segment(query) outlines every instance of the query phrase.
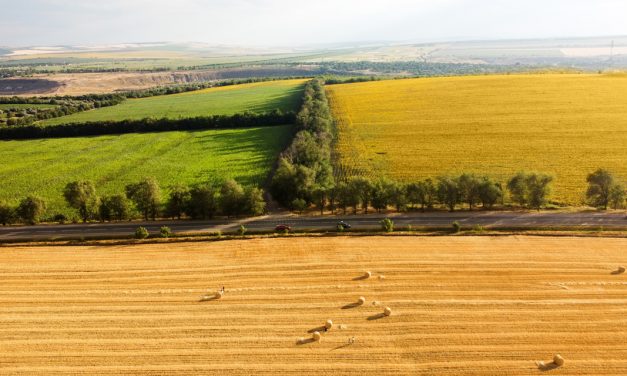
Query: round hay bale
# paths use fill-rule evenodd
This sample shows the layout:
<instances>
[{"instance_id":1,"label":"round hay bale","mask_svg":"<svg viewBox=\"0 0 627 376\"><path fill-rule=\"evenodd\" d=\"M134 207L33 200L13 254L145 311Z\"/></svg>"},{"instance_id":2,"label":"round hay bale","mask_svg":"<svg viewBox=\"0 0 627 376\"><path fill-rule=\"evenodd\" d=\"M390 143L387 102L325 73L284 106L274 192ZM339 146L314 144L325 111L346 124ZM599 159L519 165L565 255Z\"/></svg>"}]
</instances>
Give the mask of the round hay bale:
<instances>
[{"instance_id":1,"label":"round hay bale","mask_svg":"<svg viewBox=\"0 0 627 376\"><path fill-rule=\"evenodd\" d=\"M560 367L564 365L564 360L562 356L558 354L557 353L554 357L553 361L556 366Z\"/></svg>"},{"instance_id":2,"label":"round hay bale","mask_svg":"<svg viewBox=\"0 0 627 376\"><path fill-rule=\"evenodd\" d=\"M360 296L357 302L360 306L361 305L365 304L366 300L365 297L361 296L361 298Z\"/></svg>"},{"instance_id":3,"label":"round hay bale","mask_svg":"<svg viewBox=\"0 0 627 376\"><path fill-rule=\"evenodd\" d=\"M372 275L373 274L369 271L366 271L364 275L364 278L367 279L371 277Z\"/></svg>"},{"instance_id":4,"label":"round hay bale","mask_svg":"<svg viewBox=\"0 0 627 376\"><path fill-rule=\"evenodd\" d=\"M617 274L621 274L625 273L626 270L624 266L619 266L617 272L619 273Z\"/></svg>"},{"instance_id":5,"label":"round hay bale","mask_svg":"<svg viewBox=\"0 0 627 376\"><path fill-rule=\"evenodd\" d=\"M327 320L325 324L325 328L328 330L332 328L333 327L333 323L331 319Z\"/></svg>"},{"instance_id":6,"label":"round hay bale","mask_svg":"<svg viewBox=\"0 0 627 376\"><path fill-rule=\"evenodd\" d=\"M221 299L223 296L223 292L221 291L219 291L215 293L214 298L217 299Z\"/></svg>"},{"instance_id":7,"label":"round hay bale","mask_svg":"<svg viewBox=\"0 0 627 376\"><path fill-rule=\"evenodd\" d=\"M387 307L386 307L383 312L384 316L389 316L393 313L392 312L391 308Z\"/></svg>"},{"instance_id":8,"label":"round hay bale","mask_svg":"<svg viewBox=\"0 0 627 376\"><path fill-rule=\"evenodd\" d=\"M317 342L319 342L321 339L321 334L317 331L315 331L312 336L313 340Z\"/></svg>"}]
</instances>

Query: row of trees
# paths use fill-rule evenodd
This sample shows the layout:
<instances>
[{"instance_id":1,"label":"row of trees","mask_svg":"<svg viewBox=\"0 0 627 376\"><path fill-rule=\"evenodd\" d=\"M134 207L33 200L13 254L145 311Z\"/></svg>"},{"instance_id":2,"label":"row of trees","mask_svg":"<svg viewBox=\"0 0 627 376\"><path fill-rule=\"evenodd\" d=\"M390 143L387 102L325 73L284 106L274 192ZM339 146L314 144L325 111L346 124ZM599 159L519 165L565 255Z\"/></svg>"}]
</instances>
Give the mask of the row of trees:
<instances>
[{"instance_id":1,"label":"row of trees","mask_svg":"<svg viewBox=\"0 0 627 376\"><path fill-rule=\"evenodd\" d=\"M333 121L324 88L323 81L319 79L315 79L307 83L304 90L303 103L299 112L296 116L296 133L290 146L282 153L276 170L271 182L270 189L274 198L284 206L294 209L303 207L314 200L314 192L321 191L325 192L334 185L333 169L331 162L331 144L334 137L333 132Z\"/></svg>"},{"instance_id":2,"label":"row of trees","mask_svg":"<svg viewBox=\"0 0 627 376\"><path fill-rule=\"evenodd\" d=\"M553 178L547 175L534 173L518 173L509 179L505 185L485 176L466 174L454 177L443 177L405 184L383 179L374 180L363 177L354 177L325 188L316 185L306 196L312 199L292 202L292 209L302 211L313 204L323 213L326 208L334 212L341 210L345 215L350 208L355 215L360 208L366 215L370 209L380 212L393 206L398 212L411 209L425 210L441 205L453 211L462 205L472 210L479 206L488 209L504 204L505 193L509 193L512 202L521 207L539 210L547 204ZM146 220L160 217L179 218L210 219L217 215L232 216L263 214L266 205L262 190L256 187L245 188L233 180L228 180L218 184L206 183L190 186L177 185L171 188L165 200L158 184L153 178L147 178L137 183L126 185L124 194L98 197L94 184L89 181L76 181L66 185L63 195L69 206L75 209L82 220L118 221L130 219L137 213ZM627 196L624 186L620 185L609 171L600 169L587 176L588 188L586 195L588 204L603 209L624 207ZM46 203L37 197L26 197L15 207L0 202L0 223L4 225L18 221L30 224L37 223L45 215ZM62 214L50 218L55 221L67 220Z\"/></svg>"},{"instance_id":3,"label":"row of trees","mask_svg":"<svg viewBox=\"0 0 627 376\"><path fill-rule=\"evenodd\" d=\"M325 188L314 186L302 196L309 199L293 203L292 209L302 211L314 205L322 214L326 208L334 212L340 209L344 214L351 208L355 215L361 207L362 212L367 214L370 209L381 211L393 207L398 211L413 209L425 210L440 206L452 211L460 207L467 207L470 211L479 206L488 210L497 205L504 206L506 194L508 193L510 202L518 207L539 210L547 205L551 191L552 177L545 174L520 172L511 177L505 184L498 182L487 176L480 176L473 174L462 174L454 177L446 176L405 184L385 179L371 179L364 177L354 177ZM611 207L615 209L624 207L627 194L624 187L617 183L613 175L606 170L600 169L587 176L588 188L585 199L589 205L604 209Z\"/></svg>"},{"instance_id":4,"label":"row of trees","mask_svg":"<svg viewBox=\"0 0 627 376\"><path fill-rule=\"evenodd\" d=\"M63 191L63 196L69 206L74 209L84 223L91 220L106 221L121 221L133 218L138 214L145 220L163 217L174 218L190 217L196 219L209 219L217 215L233 216L248 215L259 215L263 213L266 205L262 190L256 187L245 188L233 180L227 180L220 184L205 183L192 186L177 185L171 188L169 194L165 198L155 178L146 178L139 182L127 185L124 194L99 196L92 181L76 181L67 184ZM26 197L15 207L0 202L0 222L4 225L18 221L29 224L36 224L45 216L46 202L38 197ZM49 219L61 222L66 220L65 216L59 214Z\"/></svg>"},{"instance_id":5,"label":"row of trees","mask_svg":"<svg viewBox=\"0 0 627 376\"><path fill-rule=\"evenodd\" d=\"M310 193L313 200L303 207L313 204L323 213L327 208L334 212L341 209L345 214L350 207L355 215L360 207L366 215L370 208L381 211L393 206L397 211L419 208L423 211L438 206L443 206L453 211L460 205L465 205L471 210L479 205L487 209L493 208L498 203L503 203L504 195L504 188L501 184L486 176L479 176L472 174L463 174L455 177L440 177L436 179L427 179L417 182L405 184L385 179L374 180L364 177L354 177L342 182L325 190L317 189ZM513 201L522 207L539 209L546 204L549 191L549 185L552 179L545 175L520 173L508 181L507 188L510 192Z\"/></svg>"},{"instance_id":6,"label":"row of trees","mask_svg":"<svg viewBox=\"0 0 627 376\"><path fill-rule=\"evenodd\" d=\"M282 125L292 123L295 117L294 113L275 110L267 113L246 113L230 115L216 115L203 117L172 119L164 118L159 119L149 118L134 120L110 121L75 123L52 126L43 126L33 125L18 127L0 127L0 139L5 140L73 137L132 133L212 129L256 127Z\"/></svg>"},{"instance_id":7,"label":"row of trees","mask_svg":"<svg viewBox=\"0 0 627 376\"><path fill-rule=\"evenodd\" d=\"M54 97L44 98L0 97L0 104L15 105L20 105L12 109L8 108L6 119L0 119L0 125L6 125L12 127L18 127L30 125L37 121L64 116L97 108L116 105L125 100L125 97L119 94L89 94L91 95ZM48 108L39 108L35 105L43 105L41 104L55 106ZM24 105L33 105L33 107L24 108Z\"/></svg>"}]
</instances>

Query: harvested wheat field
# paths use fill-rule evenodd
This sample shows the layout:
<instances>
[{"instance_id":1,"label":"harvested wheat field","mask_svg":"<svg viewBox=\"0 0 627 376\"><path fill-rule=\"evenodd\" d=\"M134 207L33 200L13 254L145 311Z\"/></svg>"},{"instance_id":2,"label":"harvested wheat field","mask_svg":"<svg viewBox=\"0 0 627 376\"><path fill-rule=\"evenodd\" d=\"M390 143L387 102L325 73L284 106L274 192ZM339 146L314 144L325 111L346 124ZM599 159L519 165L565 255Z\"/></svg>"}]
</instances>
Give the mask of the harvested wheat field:
<instances>
[{"instance_id":1,"label":"harvested wheat field","mask_svg":"<svg viewBox=\"0 0 627 376\"><path fill-rule=\"evenodd\" d=\"M627 264L627 239L524 237L360 237L260 239L206 243L83 247L4 247L0 253L0 371L1 375L122 374L356 375L627 375L627 275L618 273L619 266ZM224 285L226 291L218 300L214 296ZM565 363L556 368L552 359Z\"/></svg>"}]
</instances>

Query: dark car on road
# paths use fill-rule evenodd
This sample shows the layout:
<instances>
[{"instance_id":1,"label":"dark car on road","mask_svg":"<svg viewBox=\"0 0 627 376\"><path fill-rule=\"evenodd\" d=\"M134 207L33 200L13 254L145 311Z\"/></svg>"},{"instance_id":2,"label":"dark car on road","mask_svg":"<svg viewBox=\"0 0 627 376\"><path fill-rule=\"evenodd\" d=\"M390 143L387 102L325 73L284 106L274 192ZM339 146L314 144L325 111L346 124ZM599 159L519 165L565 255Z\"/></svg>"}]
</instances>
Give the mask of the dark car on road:
<instances>
[{"instance_id":1,"label":"dark car on road","mask_svg":"<svg viewBox=\"0 0 627 376\"><path fill-rule=\"evenodd\" d=\"M286 224L280 224L275 227L275 231L287 232L291 232L292 230L291 226Z\"/></svg>"},{"instance_id":2,"label":"dark car on road","mask_svg":"<svg viewBox=\"0 0 627 376\"><path fill-rule=\"evenodd\" d=\"M351 225L344 221L339 221L336 226L339 229L344 230L351 229Z\"/></svg>"}]
</instances>

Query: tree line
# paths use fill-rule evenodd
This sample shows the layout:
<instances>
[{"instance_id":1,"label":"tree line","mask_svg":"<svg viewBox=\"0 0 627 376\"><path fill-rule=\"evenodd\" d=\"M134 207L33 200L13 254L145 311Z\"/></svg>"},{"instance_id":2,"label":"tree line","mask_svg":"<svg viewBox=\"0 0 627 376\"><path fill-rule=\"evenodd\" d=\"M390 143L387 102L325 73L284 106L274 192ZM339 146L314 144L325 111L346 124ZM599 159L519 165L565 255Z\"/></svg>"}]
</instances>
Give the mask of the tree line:
<instances>
[{"instance_id":1,"label":"tree line","mask_svg":"<svg viewBox=\"0 0 627 376\"><path fill-rule=\"evenodd\" d=\"M233 180L226 180L221 183L203 183L190 186L180 185L170 187L169 193L165 198L157 181L153 178L146 178L138 182L127 185L123 193L105 196L98 196L94 183L90 181L76 181L66 184L62 194L69 207L75 210L77 215L83 222L94 221L123 221L140 217L145 220L161 218L180 219L186 217L194 219L210 219L217 215L230 216L253 216L263 214L266 206L263 190L256 187L244 187ZM68 220L63 214L56 214L51 217L46 217L47 204L44 200L35 196L28 196L20 201L15 207L0 201L0 224L5 225L18 222L29 224L36 224L43 220L51 220L57 222L64 222Z\"/></svg>"},{"instance_id":2,"label":"tree line","mask_svg":"<svg viewBox=\"0 0 627 376\"><path fill-rule=\"evenodd\" d=\"M429 178L417 182L403 183L383 178L375 179L358 176L347 179L325 187L311 185L309 191L302 193L303 202L293 202L290 208L299 212L315 207L322 215L326 209L334 213L368 213L370 209L379 212L393 208L397 211L416 210L424 211L439 208L445 208L450 211L466 208L470 210L480 207L484 209L492 209L496 206L505 207L505 200L507 196L512 206L529 209L540 210L549 204L553 177L545 174L519 172L503 183L496 181L490 177L466 173L456 176L442 176L435 179ZM588 175L587 180L588 186L585 203L596 208L605 209L609 207L616 209L625 208L627 193L624 186L618 183L613 175L608 170L600 169Z\"/></svg>"},{"instance_id":3,"label":"tree line","mask_svg":"<svg viewBox=\"0 0 627 376\"><path fill-rule=\"evenodd\" d=\"M354 215L360 210L366 214L372 209L380 212L392 207L397 211L416 210L428 210L443 206L451 212L465 205L470 211L479 206L488 210L503 202L505 188L512 193L512 200L522 207L539 209L546 204L552 179L548 175L519 173L504 186L490 177L464 173L458 176L444 176L433 179L429 178L411 183L402 183L383 178L375 179L357 176L341 181L325 190L313 192L313 200L304 207L314 206L323 213L326 208L333 213L340 211L346 214L350 209ZM511 192L517 192L516 196Z\"/></svg>"},{"instance_id":4,"label":"tree line","mask_svg":"<svg viewBox=\"0 0 627 376\"><path fill-rule=\"evenodd\" d=\"M274 199L284 206L293 209L302 208L315 201L318 195L329 190L335 184L331 159L331 144L334 137L333 130L333 121L324 88L324 82L320 79L315 79L308 82L304 88L303 101L301 108L296 117L296 133L290 145L280 156L277 168L271 180L270 190Z\"/></svg>"},{"instance_id":5,"label":"tree line","mask_svg":"<svg viewBox=\"0 0 627 376\"><path fill-rule=\"evenodd\" d=\"M283 112L278 110L264 113L252 113L248 112L231 115L216 115L205 117L184 118L176 119L160 118L162 119L147 118L135 120L109 121L74 123L51 126L31 125L19 127L0 127L0 139L5 140L52 138L89 136L115 134L171 131L216 129L273 126L294 123L295 116L293 112Z\"/></svg>"},{"instance_id":6,"label":"tree line","mask_svg":"<svg viewBox=\"0 0 627 376\"><path fill-rule=\"evenodd\" d=\"M7 109L6 119L0 119L0 126L16 127L28 126L37 121L70 115L75 113L103 107L113 106L118 104L125 100L125 97L117 94L94 94L74 97L68 96L49 98L0 97L0 104L40 105L43 104L55 106L51 108L38 108L34 106L30 108L20 109Z\"/></svg>"},{"instance_id":7,"label":"tree line","mask_svg":"<svg viewBox=\"0 0 627 376\"><path fill-rule=\"evenodd\" d=\"M463 174L453 177L442 177L404 184L385 179L374 180L363 177L354 177L326 187L312 185L313 190L296 199L304 202L292 202L292 209L302 211L313 205L323 213L326 208L333 213L362 212L366 214L371 210L379 212L392 208L398 211L413 210L423 211L443 207L451 211L463 208L471 210L476 208L491 209L497 205L504 206L505 194L509 193L511 202L519 207L539 210L548 204L553 178L546 174L520 172L512 176L504 185L486 176ZM76 181L67 184L63 191L63 196L69 207L73 208L82 221L122 221L140 217L145 220L161 218L173 218L210 219L220 215L229 217L259 215L265 212L266 204L263 191L257 187L243 187L234 180L227 180L220 183L207 182L190 186L178 185L171 187L165 198L155 178L146 178L138 182L127 185L121 194L99 196L93 183L89 181ZM619 209L625 207L627 195L624 185L619 184L612 173L604 169L599 169L587 176L586 204L601 209ZM46 218L46 202L35 196L27 196L15 207L0 201L0 224L5 225L18 222L29 224L35 224L43 220L62 222L69 220L60 213Z\"/></svg>"}]
</instances>

